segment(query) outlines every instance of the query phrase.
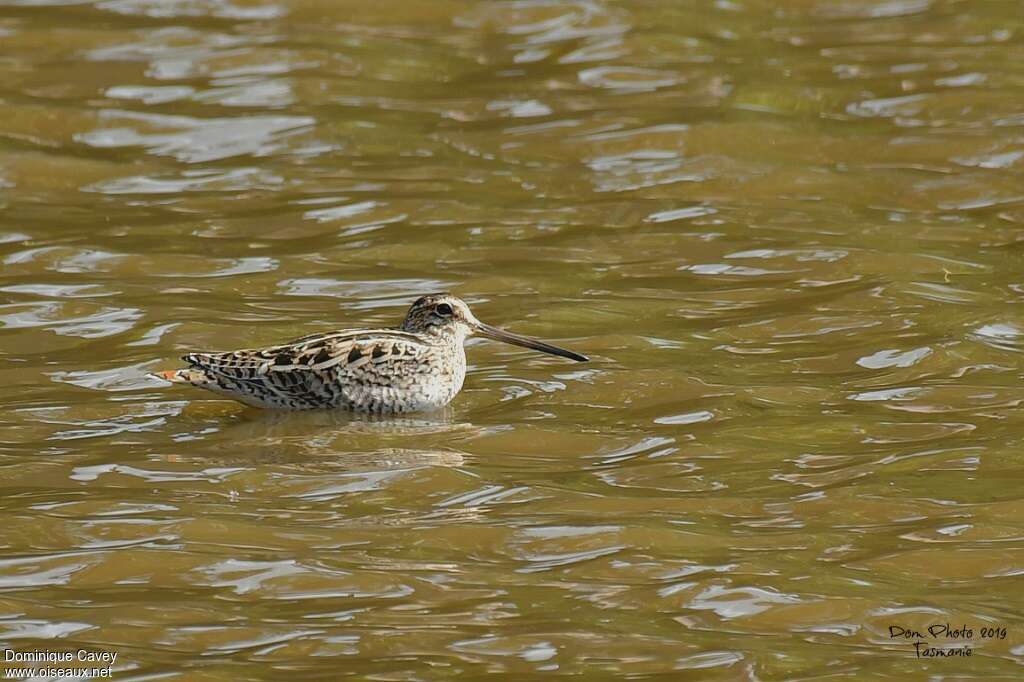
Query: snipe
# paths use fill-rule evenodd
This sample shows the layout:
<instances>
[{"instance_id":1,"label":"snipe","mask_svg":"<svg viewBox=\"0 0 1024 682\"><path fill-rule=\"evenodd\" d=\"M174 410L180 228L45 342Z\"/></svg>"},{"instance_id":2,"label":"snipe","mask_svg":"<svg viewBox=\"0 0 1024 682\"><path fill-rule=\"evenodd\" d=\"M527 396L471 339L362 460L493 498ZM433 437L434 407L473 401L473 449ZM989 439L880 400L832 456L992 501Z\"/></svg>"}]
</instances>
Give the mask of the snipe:
<instances>
[{"instance_id":1,"label":"snipe","mask_svg":"<svg viewBox=\"0 0 1024 682\"><path fill-rule=\"evenodd\" d=\"M532 338L495 328L476 319L465 302L448 293L423 296L413 303L399 329L361 329L312 334L279 346L222 352L194 352L181 357L190 367L160 372L152 375L173 383L188 384L203 388L255 407L293 409L337 408L363 412L388 413L436 409L448 403L461 390L467 369L463 341L474 334L582 362L588 357Z\"/></svg>"}]
</instances>

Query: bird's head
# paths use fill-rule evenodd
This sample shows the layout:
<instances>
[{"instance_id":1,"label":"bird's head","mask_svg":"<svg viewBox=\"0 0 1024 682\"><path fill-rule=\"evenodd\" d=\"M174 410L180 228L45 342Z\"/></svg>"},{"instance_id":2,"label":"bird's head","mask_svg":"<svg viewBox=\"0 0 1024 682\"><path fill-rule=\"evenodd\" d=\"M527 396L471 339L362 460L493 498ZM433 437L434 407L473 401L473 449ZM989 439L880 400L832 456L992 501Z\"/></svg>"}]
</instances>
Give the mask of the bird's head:
<instances>
[{"instance_id":1,"label":"bird's head","mask_svg":"<svg viewBox=\"0 0 1024 682\"><path fill-rule=\"evenodd\" d=\"M463 300L449 293L438 293L422 296L412 304L401 326L402 331L414 333L441 336L451 336L460 341L474 334L582 362L589 360L586 356L547 343L534 338L512 333L483 323L476 318Z\"/></svg>"}]
</instances>

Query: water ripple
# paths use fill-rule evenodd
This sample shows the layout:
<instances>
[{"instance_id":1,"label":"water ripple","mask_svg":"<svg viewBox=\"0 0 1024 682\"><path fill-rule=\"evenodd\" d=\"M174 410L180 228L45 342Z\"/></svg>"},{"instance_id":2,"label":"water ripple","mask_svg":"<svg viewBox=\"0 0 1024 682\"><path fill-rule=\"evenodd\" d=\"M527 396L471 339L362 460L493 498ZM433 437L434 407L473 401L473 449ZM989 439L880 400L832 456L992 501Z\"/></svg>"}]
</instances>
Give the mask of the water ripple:
<instances>
[{"instance_id":1,"label":"water ripple","mask_svg":"<svg viewBox=\"0 0 1024 682\"><path fill-rule=\"evenodd\" d=\"M167 155L185 163L198 163L231 158L240 155L265 156L283 150L283 139L308 129L316 122L312 117L290 116L249 116L242 118L200 118L142 113L120 110L104 110L99 117L109 126L77 134L75 139L96 149L112 149L139 146L156 155ZM108 127L117 124L123 124L118 127Z\"/></svg>"}]
</instances>

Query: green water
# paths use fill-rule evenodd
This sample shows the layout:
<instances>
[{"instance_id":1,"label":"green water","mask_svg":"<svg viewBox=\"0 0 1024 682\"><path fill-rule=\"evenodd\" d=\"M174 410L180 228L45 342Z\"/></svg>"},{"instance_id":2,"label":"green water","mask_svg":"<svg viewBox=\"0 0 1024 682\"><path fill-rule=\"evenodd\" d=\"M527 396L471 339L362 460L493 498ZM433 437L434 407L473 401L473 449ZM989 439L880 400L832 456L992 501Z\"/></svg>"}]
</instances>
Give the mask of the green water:
<instances>
[{"instance_id":1,"label":"green water","mask_svg":"<svg viewBox=\"0 0 1024 682\"><path fill-rule=\"evenodd\" d=\"M1024 344L1024 4L938 0L378 2L195 0L5 1L0 6L0 650L117 652L113 680L417 680L570 677L589 680L1020 679L1024 674L1024 395L1019 366ZM327 329L396 325L415 296L443 289L465 297L482 320L590 354L586 366L483 340L470 344L467 386L443 414L353 421L343 415L259 413L195 390L162 387L144 377L189 350L260 346ZM892 628L921 631L926 646L968 648L971 656L923 657ZM930 636L928 626L971 627L971 636Z\"/></svg>"}]
</instances>

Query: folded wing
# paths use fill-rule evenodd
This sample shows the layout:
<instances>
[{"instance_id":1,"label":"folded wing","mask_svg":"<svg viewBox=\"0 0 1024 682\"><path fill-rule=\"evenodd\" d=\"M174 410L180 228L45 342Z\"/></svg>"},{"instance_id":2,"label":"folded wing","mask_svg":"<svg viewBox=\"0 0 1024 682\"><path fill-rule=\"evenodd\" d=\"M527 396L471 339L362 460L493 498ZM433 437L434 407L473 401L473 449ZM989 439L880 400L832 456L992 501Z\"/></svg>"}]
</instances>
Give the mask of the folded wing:
<instances>
[{"instance_id":1,"label":"folded wing","mask_svg":"<svg viewBox=\"0 0 1024 682\"><path fill-rule=\"evenodd\" d=\"M299 408L311 408L350 405L365 399L368 391L388 390L396 379L414 380L423 364L419 359L431 348L411 334L390 330L363 330L358 332L343 332L308 336L291 343L267 348L217 352L197 352L184 355L182 359L189 364L188 382L254 405Z\"/></svg>"}]
</instances>

